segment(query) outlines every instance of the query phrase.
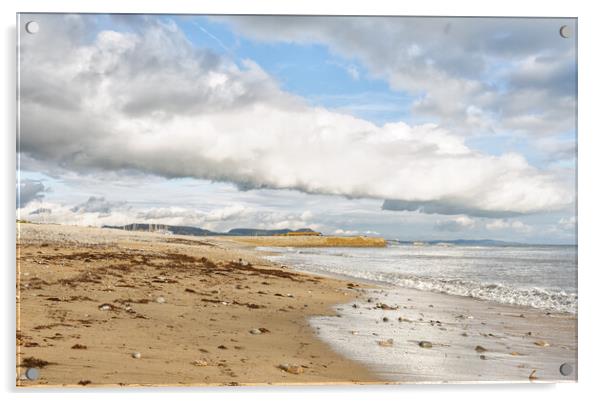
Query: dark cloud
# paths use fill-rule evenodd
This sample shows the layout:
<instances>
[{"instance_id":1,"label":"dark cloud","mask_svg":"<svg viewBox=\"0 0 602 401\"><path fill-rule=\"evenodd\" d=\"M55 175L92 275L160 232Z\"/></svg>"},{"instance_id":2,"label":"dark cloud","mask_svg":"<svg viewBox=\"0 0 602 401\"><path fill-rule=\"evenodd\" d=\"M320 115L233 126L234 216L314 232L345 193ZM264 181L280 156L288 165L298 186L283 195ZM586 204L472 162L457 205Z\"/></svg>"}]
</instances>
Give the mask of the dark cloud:
<instances>
[{"instance_id":1,"label":"dark cloud","mask_svg":"<svg viewBox=\"0 0 602 401\"><path fill-rule=\"evenodd\" d=\"M469 207L453 201L413 201L393 200L389 199L384 201L382 205L382 210L399 211L415 211L427 214L458 215L463 214L478 217L507 217L516 216L520 214L515 212L509 211L487 210Z\"/></svg>"},{"instance_id":2,"label":"dark cloud","mask_svg":"<svg viewBox=\"0 0 602 401\"><path fill-rule=\"evenodd\" d=\"M47 214L51 214L52 212L53 211L49 208L39 208L30 212L29 215L36 215Z\"/></svg>"},{"instance_id":3,"label":"dark cloud","mask_svg":"<svg viewBox=\"0 0 602 401\"><path fill-rule=\"evenodd\" d=\"M44 195L48 190L45 186L41 181L29 180L22 180L17 187L16 198L16 207L21 208L25 206L29 203L34 200L39 200L43 199Z\"/></svg>"},{"instance_id":4,"label":"dark cloud","mask_svg":"<svg viewBox=\"0 0 602 401\"><path fill-rule=\"evenodd\" d=\"M123 207L127 202L115 202L107 201L104 197L100 197L90 196L87 201L77 205L71 208L70 210L75 213L99 213L105 215L109 215L113 209L119 207Z\"/></svg>"}]
</instances>

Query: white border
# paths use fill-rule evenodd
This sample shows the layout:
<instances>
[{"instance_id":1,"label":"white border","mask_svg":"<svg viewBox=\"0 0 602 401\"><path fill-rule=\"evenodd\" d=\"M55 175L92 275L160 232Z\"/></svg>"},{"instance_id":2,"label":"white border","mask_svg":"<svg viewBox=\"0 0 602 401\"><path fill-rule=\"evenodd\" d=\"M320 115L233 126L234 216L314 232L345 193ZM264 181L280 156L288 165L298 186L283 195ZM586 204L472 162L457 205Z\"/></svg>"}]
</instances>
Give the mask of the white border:
<instances>
[{"instance_id":1,"label":"white border","mask_svg":"<svg viewBox=\"0 0 602 401\"><path fill-rule=\"evenodd\" d=\"M600 241L597 229L600 222L601 153L600 106L599 95L601 70L599 43L602 22L591 1L551 1L532 3L521 0L506 0L499 2L464 0L445 1L423 0L404 2L376 0L307 0L303 1L265 0L196 1L184 0L146 0L142 2L107 0L82 1L68 0L45 1L41 0L4 0L0 2L3 33L1 60L3 90L0 99L0 111L4 125L2 140L2 197L1 234L3 281L2 301L3 305L1 373L3 399L68 400L82 398L104 400L109 396L116 400L135 399L162 400L173 393L180 399L221 399L244 398L250 400L304 400L308 398L323 399L338 397L348 400L417 398L426 399L465 400L485 398L489 401L521 398L555 400L588 398L598 392L596 385L599 380L602 331L600 309L601 266L596 253ZM364 15L537 16L579 18L579 277L579 384L545 385L478 385L378 387L369 386L337 387L182 389L128 389L80 391L25 391L14 388L14 336L15 194L15 55L15 16L15 12L104 12L274 14L329 14Z\"/></svg>"}]
</instances>

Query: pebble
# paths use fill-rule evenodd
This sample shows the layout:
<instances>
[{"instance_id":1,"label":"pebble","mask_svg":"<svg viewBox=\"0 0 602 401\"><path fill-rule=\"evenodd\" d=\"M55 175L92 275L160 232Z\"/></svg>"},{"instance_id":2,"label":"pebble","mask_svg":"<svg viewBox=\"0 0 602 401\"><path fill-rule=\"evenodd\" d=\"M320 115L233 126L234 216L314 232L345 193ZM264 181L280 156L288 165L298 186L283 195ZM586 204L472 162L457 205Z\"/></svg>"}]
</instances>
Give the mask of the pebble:
<instances>
[{"instance_id":1,"label":"pebble","mask_svg":"<svg viewBox=\"0 0 602 401\"><path fill-rule=\"evenodd\" d=\"M112 309L111 305L107 304L103 304L99 306L99 310L103 311L107 311Z\"/></svg>"},{"instance_id":2,"label":"pebble","mask_svg":"<svg viewBox=\"0 0 602 401\"><path fill-rule=\"evenodd\" d=\"M196 366L205 367L203 366L208 366L208 362L207 361L203 359L198 359L200 360L194 360L192 364Z\"/></svg>"},{"instance_id":3,"label":"pebble","mask_svg":"<svg viewBox=\"0 0 602 401\"><path fill-rule=\"evenodd\" d=\"M255 335L262 334L262 331L256 328L249 330L250 333Z\"/></svg>"},{"instance_id":4,"label":"pebble","mask_svg":"<svg viewBox=\"0 0 602 401\"><path fill-rule=\"evenodd\" d=\"M301 366L293 364L283 364L279 365L280 369L292 374L300 374L304 372L304 370Z\"/></svg>"},{"instance_id":5,"label":"pebble","mask_svg":"<svg viewBox=\"0 0 602 401\"><path fill-rule=\"evenodd\" d=\"M136 359L140 359L141 357L141 353L139 352L134 352L131 354L132 358Z\"/></svg>"},{"instance_id":6,"label":"pebble","mask_svg":"<svg viewBox=\"0 0 602 401\"><path fill-rule=\"evenodd\" d=\"M393 341L395 341L391 338L386 340L381 340L377 341L377 343L379 346L386 347L392 347L393 345Z\"/></svg>"},{"instance_id":7,"label":"pebble","mask_svg":"<svg viewBox=\"0 0 602 401\"><path fill-rule=\"evenodd\" d=\"M383 319L383 322L388 322L389 321L388 317L383 317L382 321Z\"/></svg>"},{"instance_id":8,"label":"pebble","mask_svg":"<svg viewBox=\"0 0 602 401\"><path fill-rule=\"evenodd\" d=\"M428 341L421 341L417 344L421 347L424 348L432 348L432 343Z\"/></svg>"},{"instance_id":9,"label":"pebble","mask_svg":"<svg viewBox=\"0 0 602 401\"><path fill-rule=\"evenodd\" d=\"M488 350L483 347L479 345L478 344L475 348L475 351L480 353L485 352Z\"/></svg>"},{"instance_id":10,"label":"pebble","mask_svg":"<svg viewBox=\"0 0 602 401\"><path fill-rule=\"evenodd\" d=\"M157 303L162 304L166 302L165 298L161 296L160 296L155 299L155 300Z\"/></svg>"},{"instance_id":11,"label":"pebble","mask_svg":"<svg viewBox=\"0 0 602 401\"><path fill-rule=\"evenodd\" d=\"M539 341L535 341L534 344L541 347L548 347L550 345L547 341L543 340L537 340Z\"/></svg>"}]
</instances>

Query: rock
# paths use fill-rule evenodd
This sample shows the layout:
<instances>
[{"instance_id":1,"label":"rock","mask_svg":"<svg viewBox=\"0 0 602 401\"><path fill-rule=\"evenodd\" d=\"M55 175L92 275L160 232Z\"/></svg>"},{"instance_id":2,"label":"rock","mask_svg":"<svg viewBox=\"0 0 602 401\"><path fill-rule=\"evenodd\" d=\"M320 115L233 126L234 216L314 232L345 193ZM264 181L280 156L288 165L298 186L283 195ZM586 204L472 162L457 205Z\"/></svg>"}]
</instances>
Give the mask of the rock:
<instances>
[{"instance_id":1,"label":"rock","mask_svg":"<svg viewBox=\"0 0 602 401\"><path fill-rule=\"evenodd\" d=\"M394 306L390 306L384 303L377 303L375 307L384 310L396 310L400 307L397 306L393 307Z\"/></svg>"},{"instance_id":2,"label":"rock","mask_svg":"<svg viewBox=\"0 0 602 401\"><path fill-rule=\"evenodd\" d=\"M139 352L134 352L131 354L132 358L136 359L140 359L141 357L141 353Z\"/></svg>"},{"instance_id":3,"label":"rock","mask_svg":"<svg viewBox=\"0 0 602 401\"><path fill-rule=\"evenodd\" d=\"M260 329L254 328L249 331L250 333L255 335L262 334L262 331Z\"/></svg>"},{"instance_id":4,"label":"rock","mask_svg":"<svg viewBox=\"0 0 602 401\"><path fill-rule=\"evenodd\" d=\"M113 309L112 305L108 304L104 303L106 304L102 304L99 306L99 310L104 311L108 311Z\"/></svg>"},{"instance_id":5,"label":"rock","mask_svg":"<svg viewBox=\"0 0 602 401\"><path fill-rule=\"evenodd\" d=\"M281 364L280 366L279 364L279 369L286 371L287 373L296 374L300 374L304 372L304 370L301 366L293 364Z\"/></svg>"},{"instance_id":6,"label":"rock","mask_svg":"<svg viewBox=\"0 0 602 401\"><path fill-rule=\"evenodd\" d=\"M421 347L424 348L432 348L432 343L428 341L421 341L417 344Z\"/></svg>"},{"instance_id":7,"label":"rock","mask_svg":"<svg viewBox=\"0 0 602 401\"><path fill-rule=\"evenodd\" d=\"M461 335L465 337L468 337L468 334L465 332L464 331Z\"/></svg>"},{"instance_id":8,"label":"rock","mask_svg":"<svg viewBox=\"0 0 602 401\"><path fill-rule=\"evenodd\" d=\"M383 317L382 321L383 319L383 322L388 322L389 321L388 317Z\"/></svg>"},{"instance_id":9,"label":"rock","mask_svg":"<svg viewBox=\"0 0 602 401\"><path fill-rule=\"evenodd\" d=\"M475 348L475 351L480 353L485 352L488 350L483 347L479 345L478 344Z\"/></svg>"},{"instance_id":10,"label":"rock","mask_svg":"<svg viewBox=\"0 0 602 401\"><path fill-rule=\"evenodd\" d=\"M162 304L166 302L165 298L162 296L160 296L155 299L155 300L157 303Z\"/></svg>"},{"instance_id":11,"label":"rock","mask_svg":"<svg viewBox=\"0 0 602 401\"><path fill-rule=\"evenodd\" d=\"M208 366L208 362L204 359L200 359L192 362L193 365L201 367Z\"/></svg>"},{"instance_id":12,"label":"rock","mask_svg":"<svg viewBox=\"0 0 602 401\"><path fill-rule=\"evenodd\" d=\"M381 340L377 341L377 344L382 347L392 347L393 345L393 339L392 338L385 340Z\"/></svg>"},{"instance_id":13,"label":"rock","mask_svg":"<svg viewBox=\"0 0 602 401\"><path fill-rule=\"evenodd\" d=\"M537 340L539 341L535 341L534 344L541 347L548 347L550 345L547 341L543 340Z\"/></svg>"}]
</instances>

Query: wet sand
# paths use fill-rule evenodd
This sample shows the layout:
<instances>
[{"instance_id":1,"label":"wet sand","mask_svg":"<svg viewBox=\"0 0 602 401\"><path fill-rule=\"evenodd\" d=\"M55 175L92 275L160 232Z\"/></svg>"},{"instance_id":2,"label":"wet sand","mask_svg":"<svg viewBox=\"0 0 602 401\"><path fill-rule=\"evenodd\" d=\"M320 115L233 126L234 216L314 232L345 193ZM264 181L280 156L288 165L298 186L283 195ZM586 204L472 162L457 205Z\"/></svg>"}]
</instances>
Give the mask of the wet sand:
<instances>
[{"instance_id":1,"label":"wet sand","mask_svg":"<svg viewBox=\"0 0 602 401\"><path fill-rule=\"evenodd\" d=\"M464 297L395 287L397 288L363 289L361 299L336 307L338 316L315 317L310 320L321 339L329 343L341 354L370 367L381 379L394 382L439 383L508 382L516 383L573 381L577 380L577 317L567 313L552 313L528 307L505 305ZM560 365L568 363L572 372L564 376L560 371Z\"/></svg>"},{"instance_id":2,"label":"wet sand","mask_svg":"<svg viewBox=\"0 0 602 401\"><path fill-rule=\"evenodd\" d=\"M20 224L18 228L17 371L17 386L196 385L223 385L374 382L381 380L362 365L342 357L315 336L307 321L310 316L335 314L332 305L352 300L358 289L348 289L344 281L302 274L267 263L251 248L242 249L240 243L221 238L188 237L71 226ZM28 366L39 368L40 378L34 381L25 380L23 374Z\"/></svg>"}]
</instances>

